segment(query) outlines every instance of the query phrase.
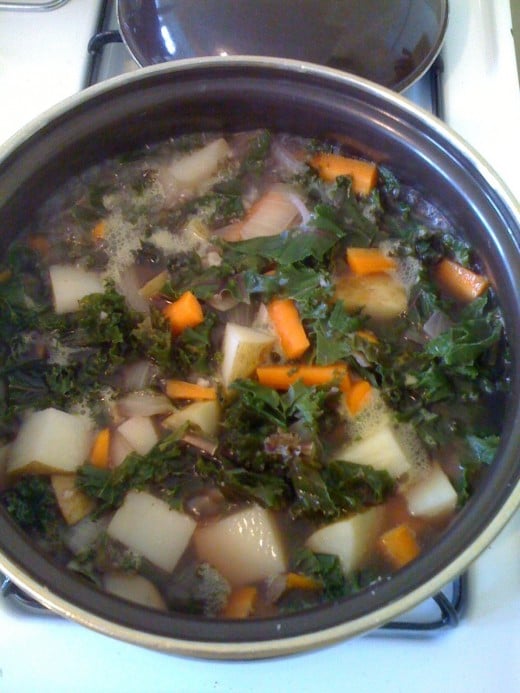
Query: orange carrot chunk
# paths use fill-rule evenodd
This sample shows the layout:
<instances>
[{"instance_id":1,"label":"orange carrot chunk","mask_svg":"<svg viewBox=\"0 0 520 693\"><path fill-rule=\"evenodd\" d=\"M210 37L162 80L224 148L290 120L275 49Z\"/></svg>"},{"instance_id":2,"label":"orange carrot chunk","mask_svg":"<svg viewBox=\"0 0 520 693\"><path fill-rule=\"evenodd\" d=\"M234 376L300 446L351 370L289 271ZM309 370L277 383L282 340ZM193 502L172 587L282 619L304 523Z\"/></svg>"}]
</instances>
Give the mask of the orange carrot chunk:
<instances>
[{"instance_id":1,"label":"orange carrot chunk","mask_svg":"<svg viewBox=\"0 0 520 693\"><path fill-rule=\"evenodd\" d=\"M320 590L324 587L321 582L303 574L289 572L286 577L286 589L297 589L309 591L316 591Z\"/></svg>"},{"instance_id":2,"label":"orange carrot chunk","mask_svg":"<svg viewBox=\"0 0 520 693\"><path fill-rule=\"evenodd\" d=\"M309 347L310 343L305 332L302 322L294 302L290 299L275 299L268 304L268 313L278 336L285 356L289 359L296 359L302 356Z\"/></svg>"},{"instance_id":3,"label":"orange carrot chunk","mask_svg":"<svg viewBox=\"0 0 520 693\"><path fill-rule=\"evenodd\" d=\"M387 531L381 535L378 542L380 550L389 562L396 568L400 568L416 558L419 555L420 551L414 532L405 522Z\"/></svg>"},{"instance_id":4,"label":"orange carrot chunk","mask_svg":"<svg viewBox=\"0 0 520 693\"><path fill-rule=\"evenodd\" d=\"M347 248L347 261L350 268L355 274L362 275L373 274L390 270L395 269L396 263L394 259L386 255L377 248Z\"/></svg>"},{"instance_id":5,"label":"orange carrot chunk","mask_svg":"<svg viewBox=\"0 0 520 693\"><path fill-rule=\"evenodd\" d=\"M238 619L244 619L250 616L254 611L258 595L257 587L247 586L238 589L232 592L227 604L222 613L223 618Z\"/></svg>"},{"instance_id":6,"label":"orange carrot chunk","mask_svg":"<svg viewBox=\"0 0 520 693\"><path fill-rule=\"evenodd\" d=\"M351 383L345 392L345 401L348 409L351 415L355 416L363 410L370 400L372 389L372 385L367 381L362 380Z\"/></svg>"},{"instance_id":7,"label":"orange carrot chunk","mask_svg":"<svg viewBox=\"0 0 520 693\"><path fill-rule=\"evenodd\" d=\"M207 386L203 386L188 382L176 380L166 380L166 395L172 399L216 400L217 394L215 387Z\"/></svg>"},{"instance_id":8,"label":"orange carrot chunk","mask_svg":"<svg viewBox=\"0 0 520 693\"><path fill-rule=\"evenodd\" d=\"M350 384L350 381L346 364L341 363L328 366L300 366L282 365L258 367L256 371L257 377L260 383L265 386L277 390L287 390L291 385L300 380L307 386L316 386L328 384L338 380L341 391L347 390Z\"/></svg>"},{"instance_id":9,"label":"orange carrot chunk","mask_svg":"<svg viewBox=\"0 0 520 693\"><path fill-rule=\"evenodd\" d=\"M192 292L186 291L178 300L170 304L164 308L163 313L170 323L172 332L177 335L184 331L185 329L196 326L203 322L204 317L201 305L198 300Z\"/></svg>"},{"instance_id":10,"label":"orange carrot chunk","mask_svg":"<svg viewBox=\"0 0 520 693\"><path fill-rule=\"evenodd\" d=\"M109 454L110 446L110 440L111 436L109 428L103 428L97 435L91 450L89 459L91 464L99 468L107 468L109 464L110 452Z\"/></svg>"},{"instance_id":11,"label":"orange carrot chunk","mask_svg":"<svg viewBox=\"0 0 520 693\"><path fill-rule=\"evenodd\" d=\"M105 238L106 230L106 225L104 220L100 220L92 229L91 234L94 241L99 241Z\"/></svg>"},{"instance_id":12,"label":"orange carrot chunk","mask_svg":"<svg viewBox=\"0 0 520 693\"><path fill-rule=\"evenodd\" d=\"M352 186L355 193L363 195L369 195L377 183L377 166L373 163L364 161L335 154L327 153L319 153L310 160L310 166L318 171L319 176L326 182L333 182L338 176L350 176L352 179Z\"/></svg>"},{"instance_id":13,"label":"orange carrot chunk","mask_svg":"<svg viewBox=\"0 0 520 693\"><path fill-rule=\"evenodd\" d=\"M484 276L476 273L451 260L444 257L437 266L435 272L436 280L440 287L455 298L462 301L469 302L482 295L489 286L489 280Z\"/></svg>"}]
</instances>

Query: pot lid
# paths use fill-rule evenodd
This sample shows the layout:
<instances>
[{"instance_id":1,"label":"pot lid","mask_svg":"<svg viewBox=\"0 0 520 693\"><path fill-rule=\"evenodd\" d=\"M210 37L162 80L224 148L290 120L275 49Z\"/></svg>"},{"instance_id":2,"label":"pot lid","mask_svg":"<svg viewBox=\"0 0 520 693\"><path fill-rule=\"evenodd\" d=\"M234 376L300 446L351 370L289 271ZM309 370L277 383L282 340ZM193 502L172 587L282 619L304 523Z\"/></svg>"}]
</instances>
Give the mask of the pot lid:
<instances>
[{"instance_id":1,"label":"pot lid","mask_svg":"<svg viewBox=\"0 0 520 693\"><path fill-rule=\"evenodd\" d=\"M283 0L159 0L140 2L133 0L118 0L118 19L123 40L139 65L144 66L185 58L225 55L255 55L296 59L336 68L369 79L382 85L400 91L411 85L427 70L440 50L446 29L448 15L447 0Z\"/></svg>"}]
</instances>

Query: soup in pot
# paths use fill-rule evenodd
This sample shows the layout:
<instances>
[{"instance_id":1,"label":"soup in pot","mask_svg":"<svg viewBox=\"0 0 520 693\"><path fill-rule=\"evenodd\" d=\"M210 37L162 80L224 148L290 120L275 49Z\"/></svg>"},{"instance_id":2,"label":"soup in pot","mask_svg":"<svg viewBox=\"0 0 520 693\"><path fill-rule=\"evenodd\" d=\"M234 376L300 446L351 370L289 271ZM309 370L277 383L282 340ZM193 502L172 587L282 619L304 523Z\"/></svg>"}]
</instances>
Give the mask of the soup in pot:
<instances>
[{"instance_id":1,"label":"soup in pot","mask_svg":"<svg viewBox=\"0 0 520 693\"><path fill-rule=\"evenodd\" d=\"M413 189L400 184L389 169L352 157L337 140L319 142L265 130L231 134L209 133L181 136L93 167L61 188L10 246L0 263L0 418L1 502L13 519L55 561L112 594L150 607L220 618L266 618L340 599L387 579L431 549L467 500L497 448L508 376L503 320L479 260L444 216Z\"/></svg>"}]
</instances>

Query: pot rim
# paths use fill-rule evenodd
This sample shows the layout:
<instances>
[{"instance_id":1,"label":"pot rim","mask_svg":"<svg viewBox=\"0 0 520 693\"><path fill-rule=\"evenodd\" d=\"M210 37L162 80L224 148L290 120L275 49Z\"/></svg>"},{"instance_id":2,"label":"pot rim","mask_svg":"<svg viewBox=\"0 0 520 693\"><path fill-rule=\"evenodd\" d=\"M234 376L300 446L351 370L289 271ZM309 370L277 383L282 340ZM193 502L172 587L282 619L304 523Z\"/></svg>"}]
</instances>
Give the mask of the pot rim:
<instances>
[{"instance_id":1,"label":"pot rim","mask_svg":"<svg viewBox=\"0 0 520 693\"><path fill-rule=\"evenodd\" d=\"M246 68L265 68L278 72L287 71L319 77L345 84L350 84L372 95L383 95L385 99L403 111L423 121L440 134L452 145L461 152L485 179L487 183L497 191L515 217L520 218L520 205L505 182L477 150L445 122L411 101L405 96L379 84L347 72L303 61L281 58L241 55L183 59L139 68L134 72L118 75L86 88L62 100L25 124L0 145L0 166L8 155L49 123L88 101L120 87L147 79L148 75L182 72L209 68L216 69L232 66Z\"/></svg>"},{"instance_id":2,"label":"pot rim","mask_svg":"<svg viewBox=\"0 0 520 693\"><path fill-rule=\"evenodd\" d=\"M327 628L284 637L282 628L279 638L274 639L222 642L182 639L134 629L97 615L74 605L28 575L18 562L0 553L0 566L12 580L45 606L63 616L102 633L137 644L181 654L211 658L243 658L278 656L332 643L379 626L431 596L464 570L492 540L511 517L520 503L520 481L510 484L504 492L505 501L479 535L455 558L427 581L383 607L354 619ZM383 97L402 111L429 126L461 154L499 197L520 229L520 207L502 181L478 153L450 128L433 116L395 92L358 77L336 70L298 61L244 56L185 60L148 67L131 74L117 77L90 88L53 107L24 127L0 148L0 166L20 145L37 136L39 130L52 123L56 119L89 101L126 85L146 80L149 75L183 72L211 68L216 69L232 66L246 68L262 68L271 70L274 74L286 72L324 78L330 83L350 85L377 97Z\"/></svg>"}]
</instances>

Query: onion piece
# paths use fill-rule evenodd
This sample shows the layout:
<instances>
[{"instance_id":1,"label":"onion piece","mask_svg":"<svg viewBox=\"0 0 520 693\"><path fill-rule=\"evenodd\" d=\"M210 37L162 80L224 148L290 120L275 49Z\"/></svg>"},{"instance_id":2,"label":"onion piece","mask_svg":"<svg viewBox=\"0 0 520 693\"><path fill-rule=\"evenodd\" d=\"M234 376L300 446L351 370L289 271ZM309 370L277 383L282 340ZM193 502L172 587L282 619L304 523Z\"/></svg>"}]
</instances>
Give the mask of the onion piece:
<instances>
[{"instance_id":1,"label":"onion piece","mask_svg":"<svg viewBox=\"0 0 520 693\"><path fill-rule=\"evenodd\" d=\"M182 441L190 445L206 452L211 455L214 455L218 447L218 443L216 441L200 436L193 434L188 433L183 436Z\"/></svg>"},{"instance_id":2,"label":"onion piece","mask_svg":"<svg viewBox=\"0 0 520 693\"><path fill-rule=\"evenodd\" d=\"M123 388L127 392L139 391L144 390L150 386L154 379L158 374L158 370L156 366L150 362L145 360L142 360L126 366L122 371Z\"/></svg>"},{"instance_id":3,"label":"onion piece","mask_svg":"<svg viewBox=\"0 0 520 693\"><path fill-rule=\"evenodd\" d=\"M453 323L446 314L439 310L436 310L424 324L423 329L426 335L432 339L445 332L452 327Z\"/></svg>"},{"instance_id":4,"label":"onion piece","mask_svg":"<svg viewBox=\"0 0 520 693\"><path fill-rule=\"evenodd\" d=\"M306 224L311 217L311 212L307 208L303 200L297 193L293 192L288 192L288 198L298 210L301 216L302 224Z\"/></svg>"},{"instance_id":5,"label":"onion piece","mask_svg":"<svg viewBox=\"0 0 520 693\"><path fill-rule=\"evenodd\" d=\"M164 285L168 281L168 270L164 270L153 277L140 288L138 292L140 296L146 300L151 298L159 294Z\"/></svg>"},{"instance_id":6,"label":"onion piece","mask_svg":"<svg viewBox=\"0 0 520 693\"><path fill-rule=\"evenodd\" d=\"M250 209L242 225L240 232L241 238L245 240L260 237L278 235L291 226L300 217L300 211L291 199L287 192L278 186L267 191Z\"/></svg>"},{"instance_id":7,"label":"onion piece","mask_svg":"<svg viewBox=\"0 0 520 693\"><path fill-rule=\"evenodd\" d=\"M140 283L134 266L123 268L120 274L116 287L119 292L123 295L129 307L134 310L140 313L149 313L149 303L140 293Z\"/></svg>"},{"instance_id":8,"label":"onion piece","mask_svg":"<svg viewBox=\"0 0 520 693\"><path fill-rule=\"evenodd\" d=\"M225 312L236 307L240 301L230 293L228 289L223 289L223 290L215 294L212 298L207 301L212 307L221 312Z\"/></svg>"},{"instance_id":9,"label":"onion piece","mask_svg":"<svg viewBox=\"0 0 520 693\"><path fill-rule=\"evenodd\" d=\"M133 391L121 399L117 401L116 405L118 414L126 418L137 416L151 416L163 414L169 414L175 410L169 398L162 393L155 392L151 390Z\"/></svg>"},{"instance_id":10,"label":"onion piece","mask_svg":"<svg viewBox=\"0 0 520 693\"><path fill-rule=\"evenodd\" d=\"M303 153L301 150L297 153L293 153L285 146L276 140L272 147L271 155L276 165L284 172L295 174L302 173L305 169L306 166Z\"/></svg>"}]
</instances>

